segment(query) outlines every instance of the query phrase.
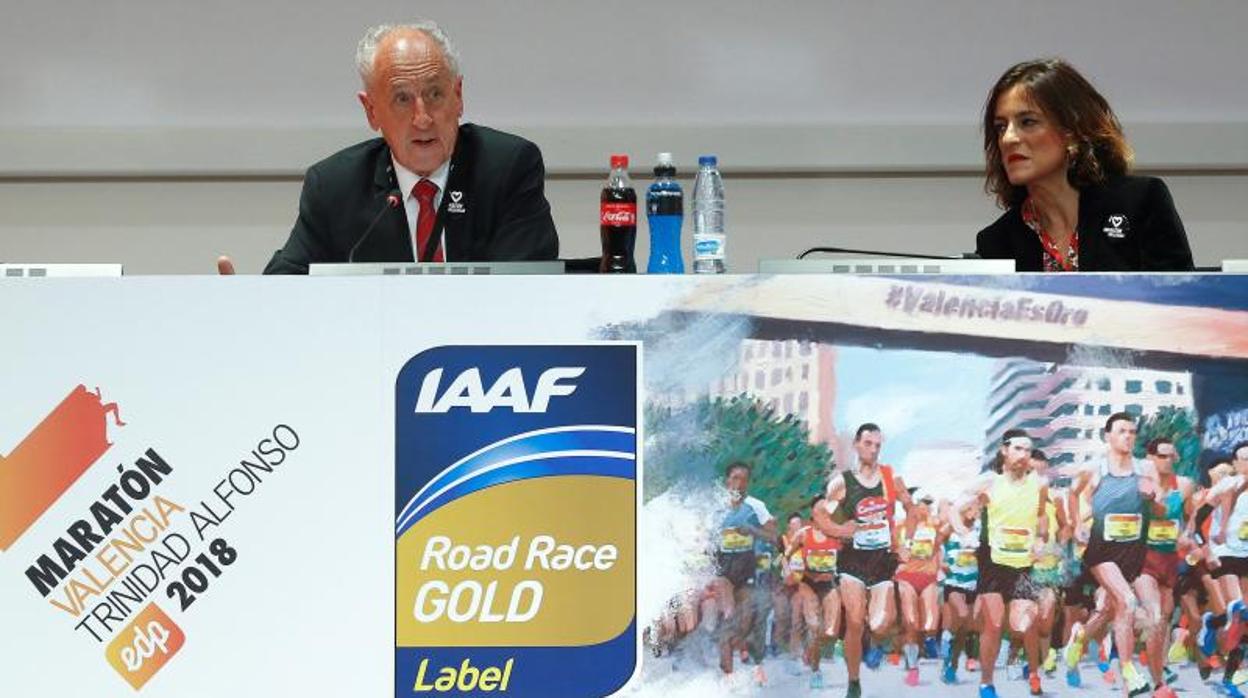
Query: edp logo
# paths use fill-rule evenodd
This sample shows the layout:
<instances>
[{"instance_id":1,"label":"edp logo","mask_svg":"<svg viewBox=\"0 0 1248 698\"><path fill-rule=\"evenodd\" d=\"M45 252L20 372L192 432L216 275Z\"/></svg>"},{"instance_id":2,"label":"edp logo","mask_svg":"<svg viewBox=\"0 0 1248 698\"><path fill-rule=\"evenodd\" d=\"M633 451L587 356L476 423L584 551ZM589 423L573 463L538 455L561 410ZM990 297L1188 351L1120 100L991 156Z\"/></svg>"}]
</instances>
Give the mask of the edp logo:
<instances>
[{"instance_id":1,"label":"edp logo","mask_svg":"<svg viewBox=\"0 0 1248 698\"><path fill-rule=\"evenodd\" d=\"M137 672L142 668L145 661L154 656L158 650L163 656L169 654L168 643L171 633L158 621L153 620L144 628L134 627L134 634L129 647L122 648L120 656L124 666L129 672Z\"/></svg>"}]
</instances>

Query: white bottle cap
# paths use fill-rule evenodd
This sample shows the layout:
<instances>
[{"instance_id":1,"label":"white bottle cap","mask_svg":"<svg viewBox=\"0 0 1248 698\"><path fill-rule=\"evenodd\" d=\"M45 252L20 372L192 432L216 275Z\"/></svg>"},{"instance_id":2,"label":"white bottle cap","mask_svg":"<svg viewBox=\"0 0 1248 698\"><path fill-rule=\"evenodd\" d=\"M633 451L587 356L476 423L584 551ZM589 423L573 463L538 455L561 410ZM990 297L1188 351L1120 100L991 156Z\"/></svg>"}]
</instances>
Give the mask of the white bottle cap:
<instances>
[{"instance_id":1,"label":"white bottle cap","mask_svg":"<svg viewBox=\"0 0 1248 698\"><path fill-rule=\"evenodd\" d=\"M662 166L670 166L674 165L672 153L668 152L660 152L657 157L657 165Z\"/></svg>"}]
</instances>

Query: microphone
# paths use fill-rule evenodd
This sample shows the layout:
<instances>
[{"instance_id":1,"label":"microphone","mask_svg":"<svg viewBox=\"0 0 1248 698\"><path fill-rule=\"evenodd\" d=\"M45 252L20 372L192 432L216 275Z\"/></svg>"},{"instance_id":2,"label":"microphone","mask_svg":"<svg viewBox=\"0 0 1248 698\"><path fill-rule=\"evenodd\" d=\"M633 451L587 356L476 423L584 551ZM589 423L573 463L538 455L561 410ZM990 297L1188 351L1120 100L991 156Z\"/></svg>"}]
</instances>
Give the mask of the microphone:
<instances>
[{"instance_id":1,"label":"microphone","mask_svg":"<svg viewBox=\"0 0 1248 698\"><path fill-rule=\"evenodd\" d=\"M364 232L350 250L347 259L348 263L354 263L354 256L360 247L380 221L386 212L392 209L398 208L402 203L402 197L400 193L396 188L386 193L385 204L378 212Z\"/></svg>"},{"instance_id":2,"label":"microphone","mask_svg":"<svg viewBox=\"0 0 1248 698\"><path fill-rule=\"evenodd\" d=\"M868 250L834 247L814 247L806 250L797 256L797 259L803 259L813 253L844 253L888 257L946 260L953 259L982 259L977 253L965 253L943 256L939 255L917 254L898 252Z\"/></svg>"}]
</instances>

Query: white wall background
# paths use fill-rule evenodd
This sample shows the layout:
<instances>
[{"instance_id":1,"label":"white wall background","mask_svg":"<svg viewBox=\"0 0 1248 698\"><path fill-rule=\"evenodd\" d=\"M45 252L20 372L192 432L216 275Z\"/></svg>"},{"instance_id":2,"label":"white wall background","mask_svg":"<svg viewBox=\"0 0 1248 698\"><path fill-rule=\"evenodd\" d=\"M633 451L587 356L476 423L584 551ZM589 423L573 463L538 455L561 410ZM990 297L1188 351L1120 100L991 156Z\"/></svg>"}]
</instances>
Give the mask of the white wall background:
<instances>
[{"instance_id":1,"label":"white wall background","mask_svg":"<svg viewBox=\"0 0 1248 698\"><path fill-rule=\"evenodd\" d=\"M465 75L466 118L524 134L542 146L551 178L547 187L566 256L595 255L598 178L611 151L631 152L640 189L655 151L671 149L688 169L699 152L718 152L728 179L731 269L749 272L761 257L789 256L816 243L942 253L969 250L975 232L997 214L981 187L978 120L988 88L1008 64L1039 55L1062 55L1084 71L1114 104L1136 148L1139 170L1166 175L1189 230L1199 265L1248 254L1248 45L1242 39L1248 4L1240 0L878 1L741 2L736 0L638 1L625 7L582 1L431 0L417 5L379 0L169 3L152 0L10 2L0 27L0 258L9 261L121 261L130 273L209 273L217 252L231 252L243 271L257 271L290 230L303 168L367 134L355 99L354 44L367 24L423 14L438 19L459 44Z\"/></svg>"}]
</instances>

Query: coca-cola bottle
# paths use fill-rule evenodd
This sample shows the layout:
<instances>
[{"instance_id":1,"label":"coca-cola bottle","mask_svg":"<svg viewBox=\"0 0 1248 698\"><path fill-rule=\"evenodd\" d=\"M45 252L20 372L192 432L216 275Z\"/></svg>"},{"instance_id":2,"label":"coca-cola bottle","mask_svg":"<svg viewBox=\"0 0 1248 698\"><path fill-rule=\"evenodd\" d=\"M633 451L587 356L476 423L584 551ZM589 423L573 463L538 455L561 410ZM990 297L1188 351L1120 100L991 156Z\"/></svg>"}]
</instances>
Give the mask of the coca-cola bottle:
<instances>
[{"instance_id":1,"label":"coca-cola bottle","mask_svg":"<svg viewBox=\"0 0 1248 698\"><path fill-rule=\"evenodd\" d=\"M600 196L600 231L602 254L599 273L635 273L634 248L636 233L637 207L636 193L629 178L627 170L629 162L628 155L614 153L610 158L611 171Z\"/></svg>"}]
</instances>

